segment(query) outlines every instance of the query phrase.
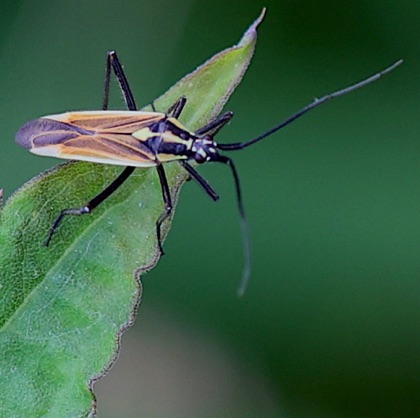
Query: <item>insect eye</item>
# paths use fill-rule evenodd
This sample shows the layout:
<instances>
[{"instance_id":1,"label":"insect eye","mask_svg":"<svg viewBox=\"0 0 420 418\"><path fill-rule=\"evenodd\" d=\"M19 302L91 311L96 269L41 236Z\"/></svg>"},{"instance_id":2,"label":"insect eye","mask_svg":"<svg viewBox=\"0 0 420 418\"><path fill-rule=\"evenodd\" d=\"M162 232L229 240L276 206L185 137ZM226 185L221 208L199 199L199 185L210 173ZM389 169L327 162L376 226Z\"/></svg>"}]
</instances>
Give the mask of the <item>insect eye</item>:
<instances>
[{"instance_id":1,"label":"insect eye","mask_svg":"<svg viewBox=\"0 0 420 418\"><path fill-rule=\"evenodd\" d=\"M195 153L194 155L194 159L198 164L202 164L202 163L206 162L207 158L207 156L202 149L201 150Z\"/></svg>"}]
</instances>

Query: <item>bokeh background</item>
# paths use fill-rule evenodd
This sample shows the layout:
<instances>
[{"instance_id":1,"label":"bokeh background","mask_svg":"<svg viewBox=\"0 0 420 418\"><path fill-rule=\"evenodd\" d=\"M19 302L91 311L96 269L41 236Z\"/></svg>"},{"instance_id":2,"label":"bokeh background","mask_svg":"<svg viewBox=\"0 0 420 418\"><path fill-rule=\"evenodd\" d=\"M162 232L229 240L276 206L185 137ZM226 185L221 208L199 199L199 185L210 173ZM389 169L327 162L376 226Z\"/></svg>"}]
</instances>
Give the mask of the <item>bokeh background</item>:
<instances>
[{"instance_id":1,"label":"bokeh background","mask_svg":"<svg viewBox=\"0 0 420 418\"><path fill-rule=\"evenodd\" d=\"M234 155L240 172L253 243L253 276L246 295L240 299L235 294L242 267L241 239L232 181L224 167L208 166L201 169L223 198L215 205L192 182L184 187L171 232L165 245L167 253L156 268L143 278L144 294L135 326L124 335L120 358L107 376L95 385L100 417L420 417L419 303L420 247L420 143L419 139L420 67L420 3L416 0L380 1L240 0L70 1L0 1L0 114L1 126L0 185L8 196L27 180L58 161L33 156L14 144L14 132L27 120L46 114L100 108L106 50L116 49L124 63L139 105L146 104L214 53L237 42L265 5L268 9L252 65L227 107L235 111L235 119L219 136L219 141L234 142L259 134L313 99L363 78L404 57L405 63L397 71L367 88L322 107L261 144ZM124 102L115 94L113 108L121 108Z\"/></svg>"}]
</instances>

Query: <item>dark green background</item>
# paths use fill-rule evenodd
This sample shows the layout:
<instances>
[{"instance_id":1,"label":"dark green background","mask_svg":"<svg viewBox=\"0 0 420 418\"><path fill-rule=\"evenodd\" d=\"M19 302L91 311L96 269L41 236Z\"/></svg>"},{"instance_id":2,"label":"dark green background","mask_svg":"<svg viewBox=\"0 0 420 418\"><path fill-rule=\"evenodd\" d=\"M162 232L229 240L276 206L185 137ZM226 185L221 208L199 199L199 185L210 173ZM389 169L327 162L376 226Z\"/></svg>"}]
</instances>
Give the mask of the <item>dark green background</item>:
<instances>
[{"instance_id":1,"label":"dark green background","mask_svg":"<svg viewBox=\"0 0 420 418\"><path fill-rule=\"evenodd\" d=\"M166 245L167 254L155 269L144 277L144 295L135 327L124 336L120 361L97 386L99 417L413 417L420 414L419 385L420 161L419 121L420 3L416 0L386 1L197 1L1 1L0 5L0 109L1 127L0 184L8 197L18 186L58 161L35 157L14 144L14 133L25 121L46 114L100 108L106 50L115 48L122 58L139 105L147 104L216 51L235 43L265 5L268 9L251 69L226 108L236 111L234 121L218 136L221 142L250 139L318 96L342 88L404 57L406 63L391 75L365 89L320 108L263 143L234 155L241 175L252 236L254 263L252 279L244 299L235 298L242 262L240 234L231 178L226 168L215 166L201 168L223 198L214 205L193 183L185 186ZM113 106L118 109L124 103L114 93Z\"/></svg>"}]
</instances>

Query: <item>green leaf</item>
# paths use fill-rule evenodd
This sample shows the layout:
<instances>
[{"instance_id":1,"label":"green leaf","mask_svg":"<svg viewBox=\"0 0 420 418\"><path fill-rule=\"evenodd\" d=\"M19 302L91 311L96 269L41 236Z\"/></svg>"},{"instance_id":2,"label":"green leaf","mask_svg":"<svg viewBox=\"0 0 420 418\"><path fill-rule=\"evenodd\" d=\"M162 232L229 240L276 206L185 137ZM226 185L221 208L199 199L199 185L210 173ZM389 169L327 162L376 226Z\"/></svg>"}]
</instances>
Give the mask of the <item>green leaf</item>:
<instances>
[{"instance_id":1,"label":"green leaf","mask_svg":"<svg viewBox=\"0 0 420 418\"><path fill-rule=\"evenodd\" d=\"M158 259L155 223L163 208L159 182L154 169L137 169L131 178L90 216L67 217L61 225L50 246L46 248L43 244L52 221L63 208L80 206L110 183L121 171L121 167L77 162L73 162L53 168L28 182L10 198L0 213L0 416L15 417L52 416L87 416L95 413L95 401L91 388L95 380L102 376L116 358L122 332L132 324L141 296L140 273L153 267ZM250 61L256 41L256 29L264 13L247 31L239 44L218 54L183 79L155 102L156 108L164 111L182 95L187 96L188 102L181 119L193 131L218 114L243 75ZM166 167L172 195L175 204L186 175L177 163L169 163ZM166 222L163 233L167 233L170 222Z\"/></svg>"}]
</instances>

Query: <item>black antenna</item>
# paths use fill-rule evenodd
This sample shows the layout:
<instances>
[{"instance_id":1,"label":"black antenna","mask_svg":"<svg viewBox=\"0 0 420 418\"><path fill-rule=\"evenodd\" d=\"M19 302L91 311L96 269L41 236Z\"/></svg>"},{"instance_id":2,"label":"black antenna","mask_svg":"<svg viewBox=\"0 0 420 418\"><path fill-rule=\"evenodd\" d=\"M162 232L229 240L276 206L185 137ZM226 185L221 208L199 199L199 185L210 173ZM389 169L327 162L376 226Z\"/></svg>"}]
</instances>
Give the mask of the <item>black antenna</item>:
<instances>
[{"instance_id":1,"label":"black antenna","mask_svg":"<svg viewBox=\"0 0 420 418\"><path fill-rule=\"evenodd\" d=\"M370 77L355 84L341 90L334 92L314 101L297 112L283 122L257 137L246 142L229 144L218 144L217 148L221 150L231 151L234 150L239 150L247 147L267 137L286 126L295 120L299 118L309 111L337 97L342 96L361 88L377 80L386 74L392 71L397 67L402 64L403 60L401 59L396 62L382 71L377 73Z\"/></svg>"}]
</instances>

